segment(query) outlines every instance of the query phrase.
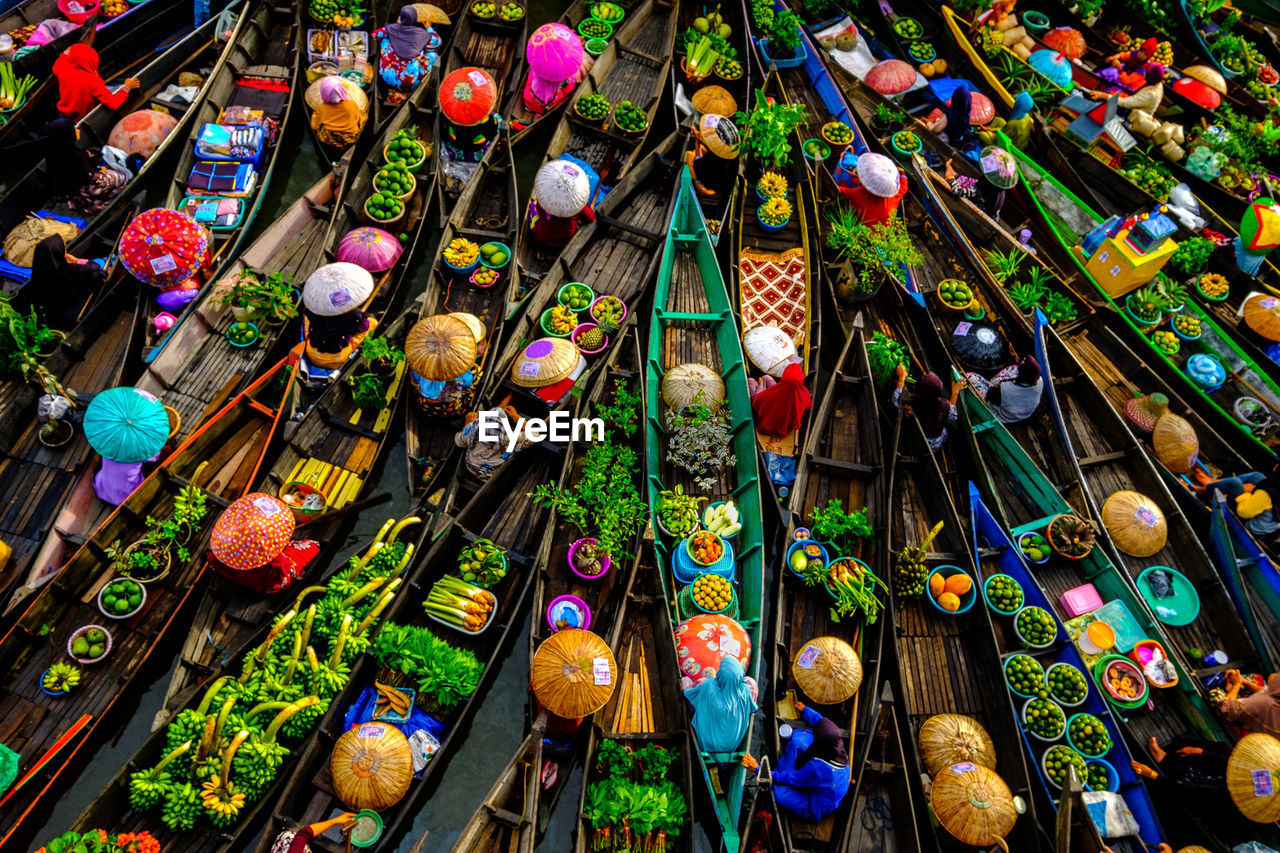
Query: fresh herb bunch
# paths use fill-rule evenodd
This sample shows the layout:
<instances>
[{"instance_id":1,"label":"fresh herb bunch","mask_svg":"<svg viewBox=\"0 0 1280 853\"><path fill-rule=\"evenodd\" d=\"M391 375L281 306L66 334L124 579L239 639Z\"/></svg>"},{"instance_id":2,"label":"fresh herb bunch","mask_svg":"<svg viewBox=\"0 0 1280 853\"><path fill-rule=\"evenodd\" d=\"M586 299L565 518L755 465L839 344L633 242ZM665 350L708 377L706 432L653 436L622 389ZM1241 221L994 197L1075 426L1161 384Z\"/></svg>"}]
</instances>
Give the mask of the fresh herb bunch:
<instances>
[{"instance_id":1,"label":"fresh herb bunch","mask_svg":"<svg viewBox=\"0 0 1280 853\"><path fill-rule=\"evenodd\" d=\"M638 425L638 414L643 399L641 394L631 392L625 380L615 378L613 393L609 401L597 405L596 414L605 422L606 430L614 429L625 438L630 438L635 435Z\"/></svg>"},{"instance_id":2,"label":"fresh herb bunch","mask_svg":"<svg viewBox=\"0 0 1280 853\"><path fill-rule=\"evenodd\" d=\"M1029 313L1045 298L1047 290L1043 284L1035 283L1028 281L1011 286L1007 292L1010 298L1021 311Z\"/></svg>"},{"instance_id":3,"label":"fresh herb bunch","mask_svg":"<svg viewBox=\"0 0 1280 853\"><path fill-rule=\"evenodd\" d=\"M910 353L905 345L878 332L874 332L866 344L866 348L872 377L877 384L884 384L892 378L900 365L908 370L908 381L914 381L910 374Z\"/></svg>"},{"instance_id":4,"label":"fresh herb bunch","mask_svg":"<svg viewBox=\"0 0 1280 853\"><path fill-rule=\"evenodd\" d=\"M261 319L273 322L284 322L297 316L297 297L293 287L291 274L276 272L264 276L251 270L246 269L241 271L223 292L219 299L220 304L238 307L248 311L252 320Z\"/></svg>"},{"instance_id":5,"label":"fresh herb bunch","mask_svg":"<svg viewBox=\"0 0 1280 853\"><path fill-rule=\"evenodd\" d=\"M368 410L381 410L386 404L386 395L390 385L385 378L375 373L366 372L351 376L347 381L351 388L352 399L358 408Z\"/></svg>"},{"instance_id":6,"label":"fresh herb bunch","mask_svg":"<svg viewBox=\"0 0 1280 853\"><path fill-rule=\"evenodd\" d=\"M405 356L403 350L390 343L384 335L374 338L368 338L361 344L360 351L363 358L370 362L382 362L394 365L404 360Z\"/></svg>"},{"instance_id":7,"label":"fresh herb bunch","mask_svg":"<svg viewBox=\"0 0 1280 853\"><path fill-rule=\"evenodd\" d=\"M631 448L616 444L607 439L592 444L586 454L577 482L569 488L561 489L550 483L538 486L529 495L536 504L552 508L560 519L573 525L584 538L595 538L598 551L618 561L632 556L629 550L634 533L647 521L648 508L638 491L634 474L640 468L638 456Z\"/></svg>"},{"instance_id":8,"label":"fresh herb bunch","mask_svg":"<svg viewBox=\"0 0 1280 853\"><path fill-rule=\"evenodd\" d=\"M688 816L687 805L679 786L666 777L679 755L678 751L653 744L631 750L618 740L603 739L597 755L596 771L602 777L588 786L584 803L584 815L593 826L592 850L616 853L662 853L666 848L666 838L683 832Z\"/></svg>"},{"instance_id":9,"label":"fresh herb bunch","mask_svg":"<svg viewBox=\"0 0 1280 853\"><path fill-rule=\"evenodd\" d=\"M1055 324L1070 322L1078 318L1078 311L1074 303L1064 294L1056 290L1051 290L1046 295L1040 306L1050 324Z\"/></svg>"},{"instance_id":10,"label":"fresh herb bunch","mask_svg":"<svg viewBox=\"0 0 1280 853\"><path fill-rule=\"evenodd\" d=\"M1016 276L1024 257L1024 253L1017 249L1011 249L1007 252L1001 252L995 249L989 249L984 252L984 258L987 266L1000 284L1004 284Z\"/></svg>"},{"instance_id":11,"label":"fresh herb bunch","mask_svg":"<svg viewBox=\"0 0 1280 853\"><path fill-rule=\"evenodd\" d=\"M472 695L478 687L485 667L472 652L454 647L424 627L387 623L378 634L371 652L380 665L397 673L401 681L414 683L421 694L425 694L442 712L449 713L464 699Z\"/></svg>"},{"instance_id":12,"label":"fresh herb bunch","mask_svg":"<svg viewBox=\"0 0 1280 853\"><path fill-rule=\"evenodd\" d=\"M868 521L868 508L864 507L852 514L847 513L840 501L831 498L825 507L815 507L810 513L811 533L818 541L832 545L837 555L845 556L854 554L861 540L874 536L874 529Z\"/></svg>"},{"instance_id":13,"label":"fresh herb bunch","mask_svg":"<svg viewBox=\"0 0 1280 853\"><path fill-rule=\"evenodd\" d=\"M767 97L762 90L756 89L754 105L749 112L740 111L734 115L734 123L738 127L742 141L742 148L760 163L779 171L789 165L792 148L791 139L796 129L808 119L808 109L802 104L785 104Z\"/></svg>"},{"instance_id":14,"label":"fresh herb bunch","mask_svg":"<svg viewBox=\"0 0 1280 853\"><path fill-rule=\"evenodd\" d=\"M796 13L788 9L779 13L775 13L772 26L768 29L769 54L776 59L786 59L794 56L802 41L801 32L802 21Z\"/></svg>"},{"instance_id":15,"label":"fresh herb bunch","mask_svg":"<svg viewBox=\"0 0 1280 853\"><path fill-rule=\"evenodd\" d=\"M874 115L874 120L882 126L889 127L900 125L905 121L906 114L902 109L892 106L886 102L877 104Z\"/></svg>"},{"instance_id":16,"label":"fresh herb bunch","mask_svg":"<svg viewBox=\"0 0 1280 853\"><path fill-rule=\"evenodd\" d=\"M1199 273L1206 265L1215 247L1213 241L1203 237L1195 236L1181 241L1169 261L1169 266L1174 270L1187 276Z\"/></svg>"},{"instance_id":17,"label":"fresh herb bunch","mask_svg":"<svg viewBox=\"0 0 1280 853\"><path fill-rule=\"evenodd\" d=\"M876 226L869 226L862 222L854 211L846 205L839 205L828 217L827 247L837 250L837 256L848 259L857 271L857 276L864 293L869 293L877 287L884 274L898 275L900 267L910 267L922 262L923 258L915 246L901 218L895 214Z\"/></svg>"}]
</instances>

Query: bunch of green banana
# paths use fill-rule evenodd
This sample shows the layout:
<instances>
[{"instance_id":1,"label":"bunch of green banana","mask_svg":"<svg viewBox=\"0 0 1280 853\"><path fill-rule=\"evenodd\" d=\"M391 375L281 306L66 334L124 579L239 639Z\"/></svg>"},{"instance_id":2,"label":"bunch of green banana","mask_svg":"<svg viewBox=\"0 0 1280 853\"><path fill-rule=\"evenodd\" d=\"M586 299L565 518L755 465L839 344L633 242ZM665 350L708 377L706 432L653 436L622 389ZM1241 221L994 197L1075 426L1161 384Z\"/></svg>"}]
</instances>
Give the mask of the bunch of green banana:
<instances>
[{"instance_id":1,"label":"bunch of green banana","mask_svg":"<svg viewBox=\"0 0 1280 853\"><path fill-rule=\"evenodd\" d=\"M171 785L166 794L162 814L162 821L166 827L175 832L187 832L194 828L199 815L201 803L198 790L188 782Z\"/></svg>"},{"instance_id":2,"label":"bunch of green banana","mask_svg":"<svg viewBox=\"0 0 1280 853\"><path fill-rule=\"evenodd\" d=\"M130 806L136 811L144 812L156 807L173 782L166 768L176 759L187 752L191 747L193 742L188 740L172 751L166 754L155 768L134 773L130 778L129 789Z\"/></svg>"}]
</instances>

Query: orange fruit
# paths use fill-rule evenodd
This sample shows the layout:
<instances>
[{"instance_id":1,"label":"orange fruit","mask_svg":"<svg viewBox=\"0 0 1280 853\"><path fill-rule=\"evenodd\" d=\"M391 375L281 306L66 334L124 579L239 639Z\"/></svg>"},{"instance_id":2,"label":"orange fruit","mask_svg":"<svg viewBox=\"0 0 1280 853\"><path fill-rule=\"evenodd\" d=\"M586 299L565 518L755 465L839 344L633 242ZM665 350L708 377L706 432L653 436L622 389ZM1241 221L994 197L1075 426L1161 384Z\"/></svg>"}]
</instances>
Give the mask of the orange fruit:
<instances>
[{"instance_id":1,"label":"orange fruit","mask_svg":"<svg viewBox=\"0 0 1280 853\"><path fill-rule=\"evenodd\" d=\"M933 574L929 580L929 592L932 597L936 599L945 591L945 579L939 574Z\"/></svg>"},{"instance_id":2,"label":"orange fruit","mask_svg":"<svg viewBox=\"0 0 1280 853\"><path fill-rule=\"evenodd\" d=\"M946 579L943 591L953 593L958 597L962 597L968 593L972 587L971 579L967 575L957 574Z\"/></svg>"},{"instance_id":3,"label":"orange fruit","mask_svg":"<svg viewBox=\"0 0 1280 853\"><path fill-rule=\"evenodd\" d=\"M949 612L956 612L959 608L961 604L960 598L952 592L943 592L937 599L938 604L945 610Z\"/></svg>"}]
</instances>

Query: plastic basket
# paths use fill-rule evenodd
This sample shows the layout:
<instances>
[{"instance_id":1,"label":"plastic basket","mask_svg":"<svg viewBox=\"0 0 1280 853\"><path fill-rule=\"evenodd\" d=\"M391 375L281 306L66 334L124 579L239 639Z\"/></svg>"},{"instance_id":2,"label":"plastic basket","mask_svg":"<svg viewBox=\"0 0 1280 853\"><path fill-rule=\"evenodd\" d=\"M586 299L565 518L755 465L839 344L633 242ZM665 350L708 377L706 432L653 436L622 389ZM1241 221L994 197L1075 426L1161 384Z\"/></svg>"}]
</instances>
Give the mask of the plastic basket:
<instances>
[{"instance_id":1,"label":"plastic basket","mask_svg":"<svg viewBox=\"0 0 1280 853\"><path fill-rule=\"evenodd\" d=\"M973 576L959 567L951 565L941 565L936 567L929 573L928 580L931 580L934 575L941 575L945 579L958 575L963 575L969 578L971 583L969 591L965 595L960 597L960 605L954 612L944 609L931 594L926 594L930 602L938 611L951 615L957 615L962 614L970 610L977 599L977 591Z\"/></svg>"},{"instance_id":2,"label":"plastic basket","mask_svg":"<svg viewBox=\"0 0 1280 853\"><path fill-rule=\"evenodd\" d=\"M682 620L690 617L699 615L707 612L697 605L692 596L692 584L682 587L677 596L677 602L679 615ZM722 615L736 620L740 612L737 592L735 588L731 603L725 610L719 611L718 615Z\"/></svg>"},{"instance_id":3,"label":"plastic basket","mask_svg":"<svg viewBox=\"0 0 1280 853\"><path fill-rule=\"evenodd\" d=\"M1039 610L1048 613L1052 619L1053 615L1043 608L1032 605L1024 607L1018 611L1014 618L1014 630L1019 640L1032 649L1041 650L1051 647L1057 639L1058 635L1058 626L1056 620L1054 622L1054 634L1047 642L1039 644L1033 643L1024 636L1019 627L1017 617L1024 612L1032 610Z\"/></svg>"},{"instance_id":4,"label":"plastic basket","mask_svg":"<svg viewBox=\"0 0 1280 853\"><path fill-rule=\"evenodd\" d=\"M237 321L229 326L225 334L227 338L228 343L234 347L243 348L253 346L260 340L262 336L260 331L256 325L247 321ZM255 336L246 342L239 342L230 338L231 329L242 326L246 326L253 330Z\"/></svg>"},{"instance_id":5,"label":"plastic basket","mask_svg":"<svg viewBox=\"0 0 1280 853\"><path fill-rule=\"evenodd\" d=\"M1004 679L1005 685L1010 692L1019 697L1028 699L1034 697L1033 695L1024 693L1014 688L1009 682L1007 674L1009 664L1014 660L1020 658L1026 658L1040 666L1042 678L1044 673L1043 667L1035 658L1028 654L1024 653L1017 653L1007 657L1002 665L1002 676Z\"/></svg>"},{"instance_id":6,"label":"plastic basket","mask_svg":"<svg viewBox=\"0 0 1280 853\"><path fill-rule=\"evenodd\" d=\"M803 549L806 545L815 545L819 548L821 552L820 556L824 564L829 567L831 562L827 549L820 543L815 540L809 539L793 541L788 548L785 557L786 565L789 572L794 576L802 579L802 575L791 568L790 560L793 553L797 550Z\"/></svg>"},{"instance_id":7,"label":"plastic basket","mask_svg":"<svg viewBox=\"0 0 1280 853\"><path fill-rule=\"evenodd\" d=\"M1104 657L1095 665L1093 674L1096 684L1109 703L1123 709L1130 710L1139 708L1147 702L1149 689L1145 678L1134 663L1127 658L1117 654L1112 654ZM1107 673L1112 666L1118 666L1133 676L1141 688L1137 697L1131 699L1122 697L1111 690L1106 677Z\"/></svg>"},{"instance_id":8,"label":"plastic basket","mask_svg":"<svg viewBox=\"0 0 1280 853\"><path fill-rule=\"evenodd\" d=\"M100 590L97 597L97 606L101 613L108 618L119 621L130 619L142 611L145 607L148 595L146 586L140 583L142 599L140 603L136 609L124 614L115 614L108 611L103 603L104 598L107 591L110 587L110 583L103 586Z\"/></svg>"},{"instance_id":9,"label":"plastic basket","mask_svg":"<svg viewBox=\"0 0 1280 853\"><path fill-rule=\"evenodd\" d=\"M178 209L186 212L190 206L211 203L215 205L224 200L230 200L238 203L238 214L234 220L227 224L217 224L201 223L210 230L216 232L232 231L238 229L242 223L245 215L246 209L243 199L217 196L193 196L189 195L184 197ZM193 210L189 215L195 216Z\"/></svg>"},{"instance_id":10,"label":"plastic basket","mask_svg":"<svg viewBox=\"0 0 1280 853\"><path fill-rule=\"evenodd\" d=\"M89 665L100 662L110 655L113 647L113 637L110 630L104 626L93 624L89 624L78 629L69 636L66 646L67 654L80 665ZM103 631L106 637L104 645L105 649L102 655L95 658L81 657L73 653L72 647L76 639L87 633L90 629L97 629Z\"/></svg>"},{"instance_id":11,"label":"plastic basket","mask_svg":"<svg viewBox=\"0 0 1280 853\"><path fill-rule=\"evenodd\" d=\"M99 11L100 4L95 0L82 0L79 4L82 8L82 12L74 12L70 11L70 4L71 0L58 0L57 7L59 12L68 20L77 24L82 24Z\"/></svg>"},{"instance_id":12,"label":"plastic basket","mask_svg":"<svg viewBox=\"0 0 1280 853\"><path fill-rule=\"evenodd\" d=\"M1073 741L1070 735L1070 726L1072 721L1083 716L1091 716L1095 718L1103 728L1106 731L1105 724L1097 715L1086 712L1081 713L1074 714L1067 720L1066 727L1066 739L1068 744L1076 751L1087 759L1093 759L1105 757L1114 747L1114 742L1104 751L1095 755L1089 753L1084 750ZM1110 732L1106 732L1109 742L1110 740Z\"/></svg>"},{"instance_id":13,"label":"plastic basket","mask_svg":"<svg viewBox=\"0 0 1280 853\"><path fill-rule=\"evenodd\" d=\"M1022 593L1022 600L1025 605L1025 592L1015 579L1007 575L1001 574L997 574L989 577L983 581L982 590L983 599L992 612L1005 616L1014 616L1021 607L1021 606L1012 611L1008 611L1002 610L995 606L988 594L987 585L993 580L997 578L1003 578L1015 584Z\"/></svg>"},{"instance_id":14,"label":"plastic basket","mask_svg":"<svg viewBox=\"0 0 1280 853\"><path fill-rule=\"evenodd\" d=\"M1086 759L1086 767L1100 766L1104 768L1108 775L1108 779L1107 786L1103 790L1114 793L1118 792L1120 783L1119 775L1115 767L1109 762L1101 758ZM1087 778L1085 781L1086 790L1092 791L1097 790L1088 785Z\"/></svg>"},{"instance_id":15,"label":"plastic basket","mask_svg":"<svg viewBox=\"0 0 1280 853\"><path fill-rule=\"evenodd\" d=\"M561 286L557 291L557 303L567 307L565 300L566 292L571 286L577 288L586 290L589 294L588 301L588 305L586 309L573 309L576 313L580 313L584 311L589 312L591 304L595 301L596 297L594 290L584 283L578 282L570 282Z\"/></svg>"},{"instance_id":16,"label":"plastic basket","mask_svg":"<svg viewBox=\"0 0 1280 853\"><path fill-rule=\"evenodd\" d=\"M285 504L289 506L296 521L305 521L325 511L328 507L328 498L320 488L314 474L303 480L288 481L279 489L278 496ZM303 499L313 494L321 496L322 506L318 508L306 508L295 505L285 498L295 494Z\"/></svg>"},{"instance_id":17,"label":"plastic basket","mask_svg":"<svg viewBox=\"0 0 1280 853\"><path fill-rule=\"evenodd\" d=\"M1066 731L1067 721L1066 715L1056 701L1050 699L1046 700L1060 711L1062 718L1062 728L1058 735L1051 738L1043 736L1032 730L1026 719L1027 710L1033 702L1040 701L1039 697L1033 697L1024 702L1019 711L1019 720L1025 733L1034 739L1047 744L1057 743L1062 739Z\"/></svg>"},{"instance_id":18,"label":"plastic basket","mask_svg":"<svg viewBox=\"0 0 1280 853\"><path fill-rule=\"evenodd\" d=\"M1088 700L1088 677L1075 666L1065 661L1060 661L1050 666L1045 672L1046 688L1049 690L1051 699L1064 708L1073 708L1078 707ZM1048 686L1049 673L1060 667L1069 667L1073 669L1084 678L1085 686L1085 695L1075 702L1067 702L1053 693L1052 688Z\"/></svg>"},{"instance_id":19,"label":"plastic basket","mask_svg":"<svg viewBox=\"0 0 1280 853\"><path fill-rule=\"evenodd\" d=\"M679 583L690 584L702 573L712 573L733 581L735 572L735 560L732 542L723 540L724 552L719 560L714 565L704 566L696 563L689 554L688 549L691 536L679 542L672 552L672 571Z\"/></svg>"},{"instance_id":20,"label":"plastic basket","mask_svg":"<svg viewBox=\"0 0 1280 853\"><path fill-rule=\"evenodd\" d=\"M481 245L481 251L480 264L491 269L500 270L511 264L512 250L508 245L500 241L489 241ZM500 247L507 255L507 260L501 264L496 265L486 262L483 258L483 249L489 246L493 246Z\"/></svg>"}]
</instances>

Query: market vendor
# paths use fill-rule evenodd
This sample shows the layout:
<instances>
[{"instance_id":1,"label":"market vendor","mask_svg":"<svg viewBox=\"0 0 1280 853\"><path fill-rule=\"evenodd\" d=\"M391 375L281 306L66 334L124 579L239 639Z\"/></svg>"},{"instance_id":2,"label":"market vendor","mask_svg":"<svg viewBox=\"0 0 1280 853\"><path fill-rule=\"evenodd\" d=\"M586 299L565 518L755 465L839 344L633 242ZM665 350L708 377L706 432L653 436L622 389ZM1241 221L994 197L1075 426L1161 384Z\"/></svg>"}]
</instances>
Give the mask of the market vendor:
<instances>
[{"instance_id":1,"label":"market vendor","mask_svg":"<svg viewBox=\"0 0 1280 853\"><path fill-rule=\"evenodd\" d=\"M498 92L497 85L487 70L477 67L464 67L449 73L441 83L439 99L444 135L442 142L449 160L461 163L479 163L492 142L496 140L502 126L502 119L496 111L499 105L497 101Z\"/></svg>"},{"instance_id":2,"label":"market vendor","mask_svg":"<svg viewBox=\"0 0 1280 853\"><path fill-rule=\"evenodd\" d=\"M1001 148L990 146L982 149L979 159L979 165L982 172L982 179L959 174L955 171L952 158L945 163L944 177L953 193L960 198L967 199L993 219L999 219L1006 196L1006 191L1017 184L1017 168L1012 156Z\"/></svg>"},{"instance_id":3,"label":"market vendor","mask_svg":"<svg viewBox=\"0 0 1280 853\"><path fill-rule=\"evenodd\" d=\"M83 426L85 436L90 445L101 457L100 467L93 479L94 491L102 501L117 507L146 479L143 466L161 459L169 433L168 417L158 399L151 393L138 388L120 387L106 390L91 400L85 412ZM158 430L149 429L156 422L160 423Z\"/></svg>"},{"instance_id":4,"label":"market vendor","mask_svg":"<svg viewBox=\"0 0 1280 853\"><path fill-rule=\"evenodd\" d=\"M864 224L872 226L881 224L893 216L909 187L906 176L888 156L876 153L857 154L849 147L842 155L834 175L835 181L840 192L853 207Z\"/></svg>"},{"instance_id":5,"label":"market vendor","mask_svg":"<svg viewBox=\"0 0 1280 853\"><path fill-rule=\"evenodd\" d=\"M311 115L311 126L321 142L334 148L347 148L358 140L366 117L339 76L332 75L322 78L319 85L320 101Z\"/></svg>"},{"instance_id":6,"label":"market vendor","mask_svg":"<svg viewBox=\"0 0 1280 853\"><path fill-rule=\"evenodd\" d=\"M320 267L308 277L302 293L304 324L305 356L313 365L326 369L335 369L342 366L356 352L366 336L377 327L377 319L359 308L373 293L374 284L371 274L355 263L337 262Z\"/></svg>"},{"instance_id":7,"label":"market vendor","mask_svg":"<svg viewBox=\"0 0 1280 853\"><path fill-rule=\"evenodd\" d=\"M1018 423L1030 417L1037 409L1043 393L1043 382L1040 368L1035 358L1027 354L1021 361L1002 370L990 380L976 373L967 373L966 377L969 385L987 404L996 419L1005 424Z\"/></svg>"},{"instance_id":8,"label":"market vendor","mask_svg":"<svg viewBox=\"0 0 1280 853\"><path fill-rule=\"evenodd\" d=\"M311 840L336 827L347 829L354 827L356 815L354 812L346 812L328 820L316 822L297 830L285 830L278 835L271 848L271 853L312 853L312 849L309 844Z\"/></svg>"},{"instance_id":9,"label":"market vendor","mask_svg":"<svg viewBox=\"0 0 1280 853\"><path fill-rule=\"evenodd\" d=\"M958 410L956 405L963 382L953 380L949 399L946 395L942 379L936 373L930 372L917 385L915 392L910 399L911 410L924 431L930 450L936 453L945 443L949 435L948 427L958 421ZM895 372L895 387L890 401L897 407L902 408L907 374L906 368L900 363Z\"/></svg>"},{"instance_id":10,"label":"market vendor","mask_svg":"<svg viewBox=\"0 0 1280 853\"><path fill-rule=\"evenodd\" d=\"M1259 733L1280 736L1280 673L1272 673L1261 689L1243 678L1239 670L1229 670L1225 675L1226 697L1218 704L1218 709L1223 718L1245 733ZM1240 699L1241 690L1251 694Z\"/></svg>"},{"instance_id":11,"label":"market vendor","mask_svg":"<svg viewBox=\"0 0 1280 853\"><path fill-rule=\"evenodd\" d=\"M522 99L525 108L535 116L542 116L566 101L589 72L594 62L593 58L584 50L581 38L571 29L562 23L554 22L539 26L529 38L525 52L528 68Z\"/></svg>"},{"instance_id":12,"label":"market vendor","mask_svg":"<svg viewBox=\"0 0 1280 853\"><path fill-rule=\"evenodd\" d=\"M801 427L805 413L812 407L812 397L805 384L805 376L801 359L794 355L778 380L767 374L757 382L753 377L748 379L752 410L757 430L762 434L777 437L789 435Z\"/></svg>"},{"instance_id":13,"label":"market vendor","mask_svg":"<svg viewBox=\"0 0 1280 853\"><path fill-rule=\"evenodd\" d=\"M1008 119L1002 129L1014 146L1020 149L1026 149L1029 143L1034 121L1031 112L1034 106L1033 98L1028 92L1022 91L1016 96Z\"/></svg>"},{"instance_id":14,"label":"market vendor","mask_svg":"<svg viewBox=\"0 0 1280 853\"><path fill-rule=\"evenodd\" d=\"M746 676L742 663L732 655L725 654L721 657L714 678L706 678L684 690L684 696L692 707L691 725L701 751L721 754L732 753L739 748L750 725L752 716L758 709L757 702L758 688L753 680ZM723 755L718 759L719 763L727 763L731 756Z\"/></svg>"},{"instance_id":15,"label":"market vendor","mask_svg":"<svg viewBox=\"0 0 1280 853\"><path fill-rule=\"evenodd\" d=\"M416 402L420 411L429 416L446 417L462 415L470 409L476 392L476 380L480 372L477 330L483 338L483 325L470 314L440 314L421 318L411 329L405 343L406 358Z\"/></svg>"},{"instance_id":16,"label":"market vendor","mask_svg":"<svg viewBox=\"0 0 1280 853\"><path fill-rule=\"evenodd\" d=\"M80 145L80 132L74 121L66 118L56 118L46 126L45 144L45 173L54 197L61 200L73 211L87 215L97 214L127 185L132 175L123 168L114 168L103 160L103 150L94 157ZM125 152L110 148L119 157Z\"/></svg>"},{"instance_id":17,"label":"market vendor","mask_svg":"<svg viewBox=\"0 0 1280 853\"><path fill-rule=\"evenodd\" d=\"M1277 520L1272 495L1280 493L1280 485L1260 472L1252 471L1215 480L1200 467L1192 469L1192 487L1195 491L1212 497L1214 492L1220 492L1228 499L1228 504L1251 534L1261 540L1273 540L1280 531L1280 524Z\"/></svg>"},{"instance_id":18,"label":"market vendor","mask_svg":"<svg viewBox=\"0 0 1280 853\"><path fill-rule=\"evenodd\" d=\"M52 234L38 243L33 251L30 280L20 290L21 300L37 309L45 323L56 328L71 328L77 321L80 309L103 285L106 273L95 263L78 258L68 252L62 235Z\"/></svg>"},{"instance_id":19,"label":"market vendor","mask_svg":"<svg viewBox=\"0 0 1280 853\"><path fill-rule=\"evenodd\" d=\"M1132 770L1144 780L1155 795L1173 797L1179 808L1199 809L1203 815L1215 814L1232 815L1235 811L1226 787L1226 770L1232 747L1226 743L1195 741L1184 737L1175 738L1166 749L1162 748L1154 736L1147 741L1147 749L1157 764L1154 768L1135 760L1131 761Z\"/></svg>"},{"instance_id":20,"label":"market vendor","mask_svg":"<svg viewBox=\"0 0 1280 853\"><path fill-rule=\"evenodd\" d=\"M95 49L85 43L77 43L68 47L52 65L52 72L57 82L59 95L57 106L59 113L73 122L77 122L86 115L99 103L111 110L116 110L124 104L132 90L139 88L140 80L132 77L125 80L123 86L113 91L109 89L99 73L99 54Z\"/></svg>"},{"instance_id":21,"label":"market vendor","mask_svg":"<svg viewBox=\"0 0 1280 853\"><path fill-rule=\"evenodd\" d=\"M504 405L485 411L467 413L465 426L455 437L455 444L465 450L464 460L469 471L480 480L487 482L506 460L532 443L525 433L521 433L513 449L508 453L508 430L514 430L520 418L515 409ZM498 441L481 441L480 427L482 417L497 425Z\"/></svg>"},{"instance_id":22,"label":"market vendor","mask_svg":"<svg viewBox=\"0 0 1280 853\"><path fill-rule=\"evenodd\" d=\"M970 157L979 148L978 143L973 134L971 121L972 111L972 89L968 82L962 80L955 88L951 97L944 106L945 126L940 130L943 137L953 148Z\"/></svg>"},{"instance_id":23,"label":"market vendor","mask_svg":"<svg viewBox=\"0 0 1280 853\"><path fill-rule=\"evenodd\" d=\"M796 728L782 753L773 776L775 797L778 805L805 821L817 823L836 810L846 795L850 785L850 771L845 742L838 725L796 699L795 706L811 728Z\"/></svg>"},{"instance_id":24,"label":"market vendor","mask_svg":"<svg viewBox=\"0 0 1280 853\"><path fill-rule=\"evenodd\" d=\"M595 214L589 202L592 190L591 177L581 163L561 158L543 164L535 177L528 213L532 241L541 249L557 251L568 243L581 227L595 221Z\"/></svg>"},{"instance_id":25,"label":"market vendor","mask_svg":"<svg viewBox=\"0 0 1280 853\"><path fill-rule=\"evenodd\" d=\"M1126 110L1139 110L1154 115L1162 104L1164 92L1164 71L1162 67L1154 65L1145 69L1145 83L1133 94L1120 94L1117 99L1117 106ZM1087 92L1089 98L1096 100L1105 100L1115 93L1099 90Z\"/></svg>"},{"instance_id":26,"label":"market vendor","mask_svg":"<svg viewBox=\"0 0 1280 853\"><path fill-rule=\"evenodd\" d=\"M716 114L703 114L693 132L695 147L685 155L685 161L691 172L696 192L703 198L713 200L730 194L737 174L740 138L738 130L730 119Z\"/></svg>"},{"instance_id":27,"label":"market vendor","mask_svg":"<svg viewBox=\"0 0 1280 853\"><path fill-rule=\"evenodd\" d=\"M1163 74L1163 66L1158 63L1151 62L1151 57L1155 55L1158 47L1157 40L1153 37L1147 39L1137 48L1115 54L1106 58L1106 65L1098 70L1097 77L1112 85L1116 89L1123 89L1130 92L1135 92L1147 84L1149 69L1157 69Z\"/></svg>"},{"instance_id":28,"label":"market vendor","mask_svg":"<svg viewBox=\"0 0 1280 853\"><path fill-rule=\"evenodd\" d=\"M400 9L398 21L387 24L373 32L372 36L378 47L378 74L388 91L387 100L392 104L402 102L424 80L439 61L438 52L443 41L434 29L419 22L416 10L409 4Z\"/></svg>"},{"instance_id":29,"label":"market vendor","mask_svg":"<svg viewBox=\"0 0 1280 853\"><path fill-rule=\"evenodd\" d=\"M206 560L211 569L237 584L261 593L270 594L286 589L302 576L320 553L320 544L313 539L294 540L295 520L291 508L277 497L259 491L240 497L224 510L215 523Z\"/></svg>"}]
</instances>

